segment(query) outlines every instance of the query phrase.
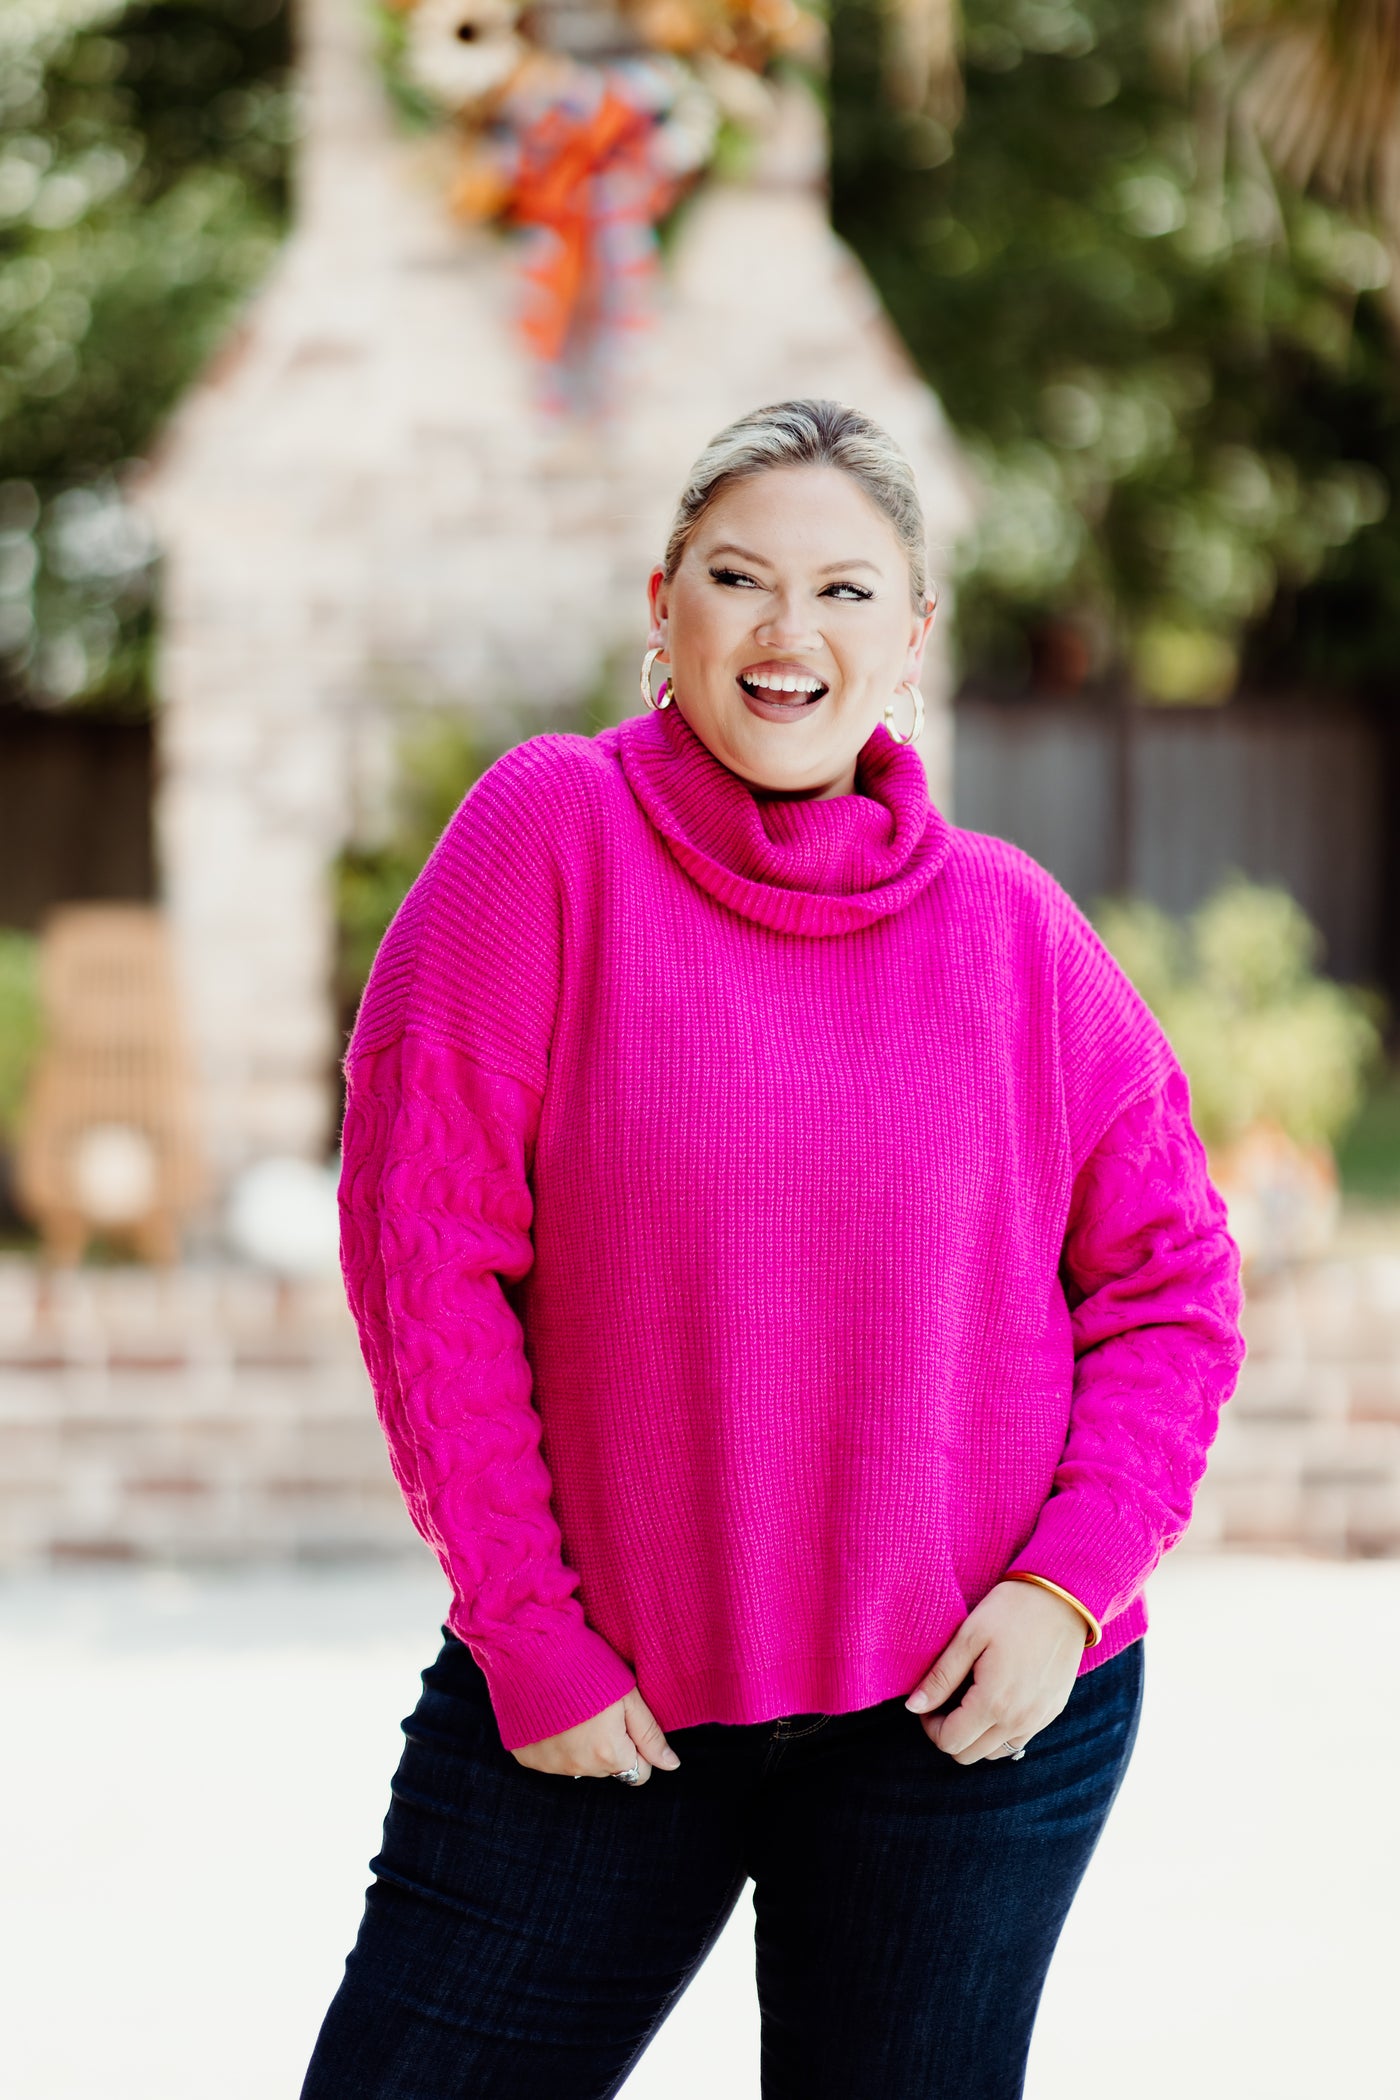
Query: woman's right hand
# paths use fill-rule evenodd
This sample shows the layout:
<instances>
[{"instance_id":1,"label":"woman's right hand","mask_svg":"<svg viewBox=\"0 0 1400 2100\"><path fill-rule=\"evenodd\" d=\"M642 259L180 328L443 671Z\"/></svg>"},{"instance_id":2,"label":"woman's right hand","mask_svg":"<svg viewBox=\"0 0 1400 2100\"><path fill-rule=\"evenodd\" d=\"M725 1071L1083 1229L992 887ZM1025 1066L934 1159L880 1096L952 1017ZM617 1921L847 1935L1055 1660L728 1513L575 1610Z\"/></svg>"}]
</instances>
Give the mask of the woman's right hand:
<instances>
[{"instance_id":1,"label":"woman's right hand","mask_svg":"<svg viewBox=\"0 0 1400 2100\"><path fill-rule=\"evenodd\" d=\"M576 1777L608 1777L639 1764L640 1783L648 1780L652 1765L675 1770L681 1763L637 1688L632 1689L619 1701L598 1714L562 1732L512 1750L512 1755L523 1765L538 1771Z\"/></svg>"}]
</instances>

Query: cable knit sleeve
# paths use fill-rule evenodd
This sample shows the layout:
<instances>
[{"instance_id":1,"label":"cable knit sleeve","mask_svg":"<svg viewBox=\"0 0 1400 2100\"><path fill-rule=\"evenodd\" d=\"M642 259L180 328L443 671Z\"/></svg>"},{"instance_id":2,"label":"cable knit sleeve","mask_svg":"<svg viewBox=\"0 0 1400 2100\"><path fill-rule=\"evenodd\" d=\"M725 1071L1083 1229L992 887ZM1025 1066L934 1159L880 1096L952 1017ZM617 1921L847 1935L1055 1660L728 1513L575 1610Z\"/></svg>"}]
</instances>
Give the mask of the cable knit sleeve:
<instances>
[{"instance_id":1,"label":"cable knit sleeve","mask_svg":"<svg viewBox=\"0 0 1400 2100\"><path fill-rule=\"evenodd\" d=\"M531 1174L558 984L558 891L533 788L541 754L525 745L498 762L470 792L381 944L346 1060L347 1094L340 1193L342 1269L391 1459L414 1525L436 1552L453 1590L447 1622L484 1669L504 1747L521 1748L599 1713L637 1683L632 1669L584 1618L577 1573L565 1564L523 1330L506 1290L533 1266Z\"/></svg>"},{"instance_id":2,"label":"cable knit sleeve","mask_svg":"<svg viewBox=\"0 0 1400 2100\"><path fill-rule=\"evenodd\" d=\"M1162 1556L1184 1532L1224 1401L1232 1394L1243 1355L1239 1253L1227 1229L1225 1206L1209 1179L1203 1145L1191 1124L1186 1077L1175 1067L1160 1085L1118 1113L1075 1176L1061 1267L1073 1334L1075 1373L1068 1435L1051 1494L1028 1541L1006 1572L1032 1572L1059 1583L1105 1622L1133 1601Z\"/></svg>"}]
</instances>

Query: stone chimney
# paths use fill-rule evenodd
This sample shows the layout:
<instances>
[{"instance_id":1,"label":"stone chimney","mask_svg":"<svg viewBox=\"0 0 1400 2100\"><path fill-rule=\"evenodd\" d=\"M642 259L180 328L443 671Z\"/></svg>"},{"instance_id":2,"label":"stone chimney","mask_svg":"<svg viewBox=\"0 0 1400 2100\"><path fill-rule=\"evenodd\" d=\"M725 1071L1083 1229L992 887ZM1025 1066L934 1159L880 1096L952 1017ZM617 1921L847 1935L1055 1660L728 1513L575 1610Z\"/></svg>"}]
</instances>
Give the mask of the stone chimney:
<instances>
[{"instance_id":1,"label":"stone chimney","mask_svg":"<svg viewBox=\"0 0 1400 2100\"><path fill-rule=\"evenodd\" d=\"M610 674L625 696L645 644L644 587L685 469L714 430L753 405L798 394L832 395L868 410L904 444L920 476L937 574L969 517L968 481L936 400L920 381L859 265L829 230L821 120L796 92L744 184L708 184L689 204L659 287L656 324L635 341L621 406L606 429L585 433L544 417L514 326L515 263L506 241L456 224L444 204L440 149L399 132L373 59L371 18L358 0L298 0L299 60L305 111L293 233L230 341L178 408L134 493L164 548L158 825L163 885L200 1081L200 1121L219 1182L267 1154L321 1155L332 1141L337 1041L332 1001L332 867L339 849L376 820L405 707L444 707L473 716L487 745L554 724ZM947 661L935 647L926 670L923 752L935 797L947 799Z\"/></svg>"}]
</instances>

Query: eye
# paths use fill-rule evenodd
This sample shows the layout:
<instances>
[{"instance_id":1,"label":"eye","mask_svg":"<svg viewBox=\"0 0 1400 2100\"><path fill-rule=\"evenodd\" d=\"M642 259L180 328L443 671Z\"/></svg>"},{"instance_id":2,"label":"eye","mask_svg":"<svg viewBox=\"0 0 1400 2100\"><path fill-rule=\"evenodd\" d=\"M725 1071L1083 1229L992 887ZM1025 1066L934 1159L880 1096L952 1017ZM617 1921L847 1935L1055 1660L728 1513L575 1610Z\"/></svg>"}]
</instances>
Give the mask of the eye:
<instances>
[{"instance_id":1,"label":"eye","mask_svg":"<svg viewBox=\"0 0 1400 2100\"><path fill-rule=\"evenodd\" d=\"M756 580L750 576L732 569L723 567L712 567L709 572L715 581L727 587L738 588L758 588Z\"/></svg>"},{"instance_id":2,"label":"eye","mask_svg":"<svg viewBox=\"0 0 1400 2100\"><path fill-rule=\"evenodd\" d=\"M870 599L873 595L872 590L849 582L836 582L826 587L821 596L840 596L856 602Z\"/></svg>"}]
</instances>

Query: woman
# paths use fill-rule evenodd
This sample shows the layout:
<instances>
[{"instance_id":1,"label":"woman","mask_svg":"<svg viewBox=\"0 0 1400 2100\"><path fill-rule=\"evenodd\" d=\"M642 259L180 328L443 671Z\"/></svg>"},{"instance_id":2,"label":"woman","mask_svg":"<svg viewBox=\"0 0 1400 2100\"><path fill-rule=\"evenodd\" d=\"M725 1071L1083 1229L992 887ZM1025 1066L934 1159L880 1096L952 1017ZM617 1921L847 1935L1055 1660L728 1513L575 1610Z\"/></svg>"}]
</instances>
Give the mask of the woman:
<instances>
[{"instance_id":1,"label":"woman","mask_svg":"<svg viewBox=\"0 0 1400 2100\"><path fill-rule=\"evenodd\" d=\"M1190 1118L1186 1083L1158 1026L1061 888L1017 848L952 826L931 803L917 752L920 666L932 619L919 500L905 457L868 418L827 401L793 401L750 414L714 439L695 468L651 588L644 712L595 736L540 734L499 759L470 790L382 944L350 1045L342 1191L344 1270L399 1483L453 1590L441 1647L412 1716L357 1941L318 2041L302 2099L587 2100L616 2093L753 1879L764 2100L1013 2100L1052 1948L1123 1775L1140 1714L1146 1577L1180 1534L1240 1357L1238 1260Z\"/></svg>"}]
</instances>

